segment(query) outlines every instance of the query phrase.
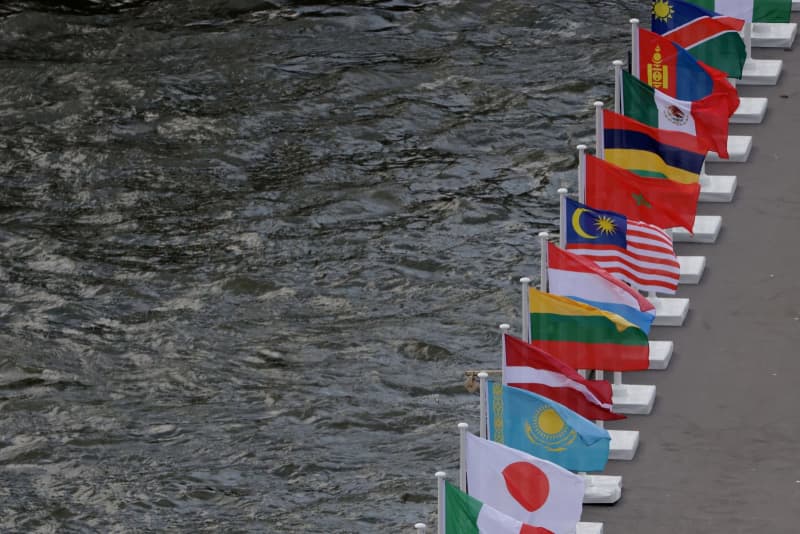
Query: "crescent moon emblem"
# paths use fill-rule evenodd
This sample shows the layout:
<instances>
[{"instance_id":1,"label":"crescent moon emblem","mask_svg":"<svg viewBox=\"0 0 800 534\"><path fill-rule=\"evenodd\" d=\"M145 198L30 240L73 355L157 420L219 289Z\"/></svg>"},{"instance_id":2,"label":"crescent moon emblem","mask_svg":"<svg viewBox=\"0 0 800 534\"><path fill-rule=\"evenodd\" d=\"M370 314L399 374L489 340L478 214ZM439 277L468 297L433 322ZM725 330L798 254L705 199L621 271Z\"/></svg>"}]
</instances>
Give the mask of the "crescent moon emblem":
<instances>
[{"instance_id":1,"label":"crescent moon emblem","mask_svg":"<svg viewBox=\"0 0 800 534\"><path fill-rule=\"evenodd\" d=\"M573 228L578 235L583 238L588 239L597 239L599 236L588 234L580 225L580 216L582 212L589 212L589 210L583 208L579 208L574 211L572 218L572 224Z\"/></svg>"}]
</instances>

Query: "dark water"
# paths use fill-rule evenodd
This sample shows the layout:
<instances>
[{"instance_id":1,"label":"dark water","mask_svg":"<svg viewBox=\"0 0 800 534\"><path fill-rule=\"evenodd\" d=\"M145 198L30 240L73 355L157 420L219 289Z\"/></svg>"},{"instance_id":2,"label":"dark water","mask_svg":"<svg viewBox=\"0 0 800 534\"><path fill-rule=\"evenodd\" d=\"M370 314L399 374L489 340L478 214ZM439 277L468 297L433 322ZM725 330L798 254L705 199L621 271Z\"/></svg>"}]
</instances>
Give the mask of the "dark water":
<instances>
[{"instance_id":1,"label":"dark water","mask_svg":"<svg viewBox=\"0 0 800 534\"><path fill-rule=\"evenodd\" d=\"M593 139L593 100L611 101L611 60L625 58L629 17L646 15L642 2L410 1L327 3L241 0L85 2L4 2L0 10L0 427L0 532L411 532L414 521L434 522L436 469L457 470L456 422L477 420L477 399L463 388L463 370L498 365L498 323L519 323L517 278L538 272L536 232L555 229L558 186L574 186L575 145Z\"/></svg>"}]
</instances>

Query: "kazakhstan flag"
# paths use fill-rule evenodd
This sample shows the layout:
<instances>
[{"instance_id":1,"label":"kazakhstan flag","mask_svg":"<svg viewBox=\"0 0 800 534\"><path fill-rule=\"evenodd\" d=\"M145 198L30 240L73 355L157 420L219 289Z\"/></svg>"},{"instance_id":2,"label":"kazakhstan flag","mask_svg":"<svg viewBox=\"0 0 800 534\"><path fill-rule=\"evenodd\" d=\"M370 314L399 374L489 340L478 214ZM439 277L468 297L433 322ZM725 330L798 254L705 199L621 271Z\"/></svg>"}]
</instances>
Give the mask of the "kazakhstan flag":
<instances>
[{"instance_id":1,"label":"kazakhstan flag","mask_svg":"<svg viewBox=\"0 0 800 534\"><path fill-rule=\"evenodd\" d=\"M489 436L491 440L553 462L567 469L575 471L603 471L609 456L610 436L607 431L562 405L532 392L488 381L488 416Z\"/></svg>"}]
</instances>

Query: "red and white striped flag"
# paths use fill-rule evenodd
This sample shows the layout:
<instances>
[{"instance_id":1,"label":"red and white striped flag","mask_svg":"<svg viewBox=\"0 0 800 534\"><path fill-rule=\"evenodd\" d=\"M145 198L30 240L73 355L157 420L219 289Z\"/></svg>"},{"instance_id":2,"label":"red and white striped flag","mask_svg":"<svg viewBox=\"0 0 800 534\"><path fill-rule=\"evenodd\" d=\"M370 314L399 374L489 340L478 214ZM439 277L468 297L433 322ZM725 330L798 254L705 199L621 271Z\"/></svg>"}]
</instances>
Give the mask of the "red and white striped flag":
<instances>
[{"instance_id":1,"label":"red and white striped flag","mask_svg":"<svg viewBox=\"0 0 800 534\"><path fill-rule=\"evenodd\" d=\"M667 232L651 224L633 220L614 212L599 210L581 204L571 199L567 199L567 215L566 220L572 223L567 229L567 239L566 248L572 252L586 256L617 278L628 283L639 290L670 294L675 294L680 276L680 265L674 251L673 240ZM584 229L588 229L597 233L589 234Z\"/></svg>"}]
</instances>

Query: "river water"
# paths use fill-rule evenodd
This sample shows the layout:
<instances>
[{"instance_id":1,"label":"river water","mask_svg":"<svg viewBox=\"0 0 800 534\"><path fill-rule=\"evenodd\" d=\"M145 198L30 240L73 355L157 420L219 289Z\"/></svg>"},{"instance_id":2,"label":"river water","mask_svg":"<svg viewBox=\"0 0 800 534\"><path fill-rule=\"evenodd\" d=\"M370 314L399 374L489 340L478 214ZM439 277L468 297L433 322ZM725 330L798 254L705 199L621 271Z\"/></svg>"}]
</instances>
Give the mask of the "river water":
<instances>
[{"instance_id":1,"label":"river water","mask_svg":"<svg viewBox=\"0 0 800 534\"><path fill-rule=\"evenodd\" d=\"M457 475L457 422L477 423L478 399L463 388L463 371L499 365L499 322L519 323L519 276L538 274L537 232L556 229L558 186L575 187L576 143L593 144L593 100L611 101L611 60L625 58L629 16L647 17L646 3L630 1L500 2L400 0L325 4L279 0L86 1L4 2L0 8L0 532L413 532L413 522L435 520L435 470Z\"/></svg>"}]
</instances>

